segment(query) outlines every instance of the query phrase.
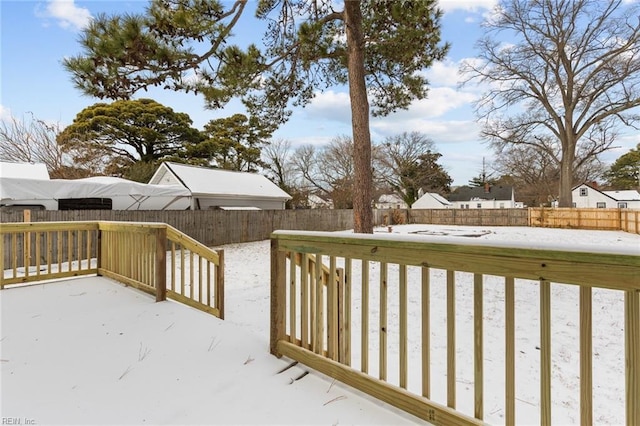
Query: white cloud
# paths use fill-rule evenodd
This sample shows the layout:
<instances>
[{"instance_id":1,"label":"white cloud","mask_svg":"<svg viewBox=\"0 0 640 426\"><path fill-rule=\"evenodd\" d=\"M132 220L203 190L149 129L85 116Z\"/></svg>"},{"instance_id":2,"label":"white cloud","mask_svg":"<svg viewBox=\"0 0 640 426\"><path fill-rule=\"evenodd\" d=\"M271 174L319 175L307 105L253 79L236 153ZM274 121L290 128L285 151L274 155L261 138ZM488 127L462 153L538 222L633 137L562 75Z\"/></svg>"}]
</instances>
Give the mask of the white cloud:
<instances>
[{"instance_id":1,"label":"white cloud","mask_svg":"<svg viewBox=\"0 0 640 426\"><path fill-rule=\"evenodd\" d=\"M48 0L44 10L36 9L36 16L43 18L50 18L56 20L59 26L66 29L77 30L84 28L90 23L92 17L88 9L76 6L74 0Z\"/></svg>"},{"instance_id":2,"label":"white cloud","mask_svg":"<svg viewBox=\"0 0 640 426\"><path fill-rule=\"evenodd\" d=\"M461 79L461 76L459 70L460 66L460 62L454 62L448 59L438 62L434 62L432 66L422 73L427 79L430 86L449 86L453 87L457 86Z\"/></svg>"},{"instance_id":3,"label":"white cloud","mask_svg":"<svg viewBox=\"0 0 640 426\"><path fill-rule=\"evenodd\" d=\"M6 121L11 120L12 116L11 110L9 108L5 107L2 105L0 105L0 121Z\"/></svg>"},{"instance_id":4,"label":"white cloud","mask_svg":"<svg viewBox=\"0 0 640 426\"><path fill-rule=\"evenodd\" d=\"M399 134L403 132L409 132L416 131L424 134L436 142L438 146L454 143L458 143L479 140L479 127L477 123L469 120L463 121L428 120L428 119L415 118L401 121L384 119L374 120L371 124L372 131L375 133L376 138L382 138Z\"/></svg>"},{"instance_id":5,"label":"white cloud","mask_svg":"<svg viewBox=\"0 0 640 426\"><path fill-rule=\"evenodd\" d=\"M434 118L441 117L461 107L467 107L477 98L476 94L466 91L457 90L451 87L436 87L430 88L427 99L415 100L407 110L401 110L389 116L388 118L395 121L401 121L416 118Z\"/></svg>"},{"instance_id":6,"label":"white cloud","mask_svg":"<svg viewBox=\"0 0 640 426\"><path fill-rule=\"evenodd\" d=\"M446 12L450 12L456 10L461 10L470 12L483 11L481 10L491 9L497 4L498 0L440 0L438 3L441 9Z\"/></svg>"},{"instance_id":7,"label":"white cloud","mask_svg":"<svg viewBox=\"0 0 640 426\"><path fill-rule=\"evenodd\" d=\"M337 92L329 89L328 91L316 93L314 98L310 104L305 109L306 113L314 118L343 122L350 122L351 118L349 94L345 92Z\"/></svg>"}]
</instances>

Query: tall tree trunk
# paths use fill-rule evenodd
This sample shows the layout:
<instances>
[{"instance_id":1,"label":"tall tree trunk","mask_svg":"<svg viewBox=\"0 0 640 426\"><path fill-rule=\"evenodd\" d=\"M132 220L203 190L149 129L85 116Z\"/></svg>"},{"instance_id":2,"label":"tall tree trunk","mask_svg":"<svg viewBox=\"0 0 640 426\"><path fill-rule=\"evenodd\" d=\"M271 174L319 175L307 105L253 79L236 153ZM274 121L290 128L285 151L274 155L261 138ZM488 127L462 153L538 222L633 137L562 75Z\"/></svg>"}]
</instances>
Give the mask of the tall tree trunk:
<instances>
[{"instance_id":1,"label":"tall tree trunk","mask_svg":"<svg viewBox=\"0 0 640 426\"><path fill-rule=\"evenodd\" d=\"M344 11L348 52L348 73L350 98L352 118L352 127L354 147L354 169L355 185L353 195L354 232L359 233L373 233L372 209L371 205L372 197L372 181L371 142L369 124L369 107L366 89L364 62L364 40L362 28L362 17L360 1L345 1Z\"/></svg>"},{"instance_id":2,"label":"tall tree trunk","mask_svg":"<svg viewBox=\"0 0 640 426\"><path fill-rule=\"evenodd\" d=\"M572 197L573 177L573 165L575 157L575 141L570 141L564 145L560 165L559 194L558 207L565 207L569 208L573 207Z\"/></svg>"}]
</instances>

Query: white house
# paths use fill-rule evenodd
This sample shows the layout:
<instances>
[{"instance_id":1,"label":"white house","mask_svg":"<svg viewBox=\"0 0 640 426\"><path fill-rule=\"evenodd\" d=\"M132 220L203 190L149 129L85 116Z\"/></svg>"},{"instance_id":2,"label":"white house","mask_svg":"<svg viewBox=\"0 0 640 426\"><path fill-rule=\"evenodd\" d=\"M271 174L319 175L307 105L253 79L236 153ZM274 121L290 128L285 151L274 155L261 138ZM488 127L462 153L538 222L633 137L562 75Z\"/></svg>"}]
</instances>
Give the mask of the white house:
<instances>
[{"instance_id":1,"label":"white house","mask_svg":"<svg viewBox=\"0 0 640 426\"><path fill-rule=\"evenodd\" d=\"M486 209L509 208L517 208L523 206L519 203L515 202L514 191L512 186L499 185L493 186L487 184L483 187L475 187L463 186L454 191L449 197L449 200L452 204L453 208L468 209Z\"/></svg>"},{"instance_id":2,"label":"white house","mask_svg":"<svg viewBox=\"0 0 640 426\"><path fill-rule=\"evenodd\" d=\"M396 194L384 194L379 197L377 202L375 204L375 209L406 209L408 206L401 197Z\"/></svg>"},{"instance_id":3,"label":"white house","mask_svg":"<svg viewBox=\"0 0 640 426\"><path fill-rule=\"evenodd\" d=\"M285 202L292 197L264 176L258 174L200 167L169 162L163 162L148 183L155 185L181 185L189 190L191 194L191 209L202 210L218 208L223 209L245 209L250 208L266 210L276 210L285 208Z\"/></svg>"},{"instance_id":4,"label":"white house","mask_svg":"<svg viewBox=\"0 0 640 426\"><path fill-rule=\"evenodd\" d=\"M572 191L573 206L577 208L625 208L640 209L640 193L636 190L602 191L584 183L573 188Z\"/></svg>"},{"instance_id":5,"label":"white house","mask_svg":"<svg viewBox=\"0 0 640 426\"><path fill-rule=\"evenodd\" d=\"M307 198L307 203L310 209L333 209L333 201L325 199L315 194L309 194Z\"/></svg>"},{"instance_id":6,"label":"white house","mask_svg":"<svg viewBox=\"0 0 640 426\"><path fill-rule=\"evenodd\" d=\"M444 209L453 207L452 203L440 195L436 193L426 193L417 200L412 204L411 209Z\"/></svg>"}]
</instances>

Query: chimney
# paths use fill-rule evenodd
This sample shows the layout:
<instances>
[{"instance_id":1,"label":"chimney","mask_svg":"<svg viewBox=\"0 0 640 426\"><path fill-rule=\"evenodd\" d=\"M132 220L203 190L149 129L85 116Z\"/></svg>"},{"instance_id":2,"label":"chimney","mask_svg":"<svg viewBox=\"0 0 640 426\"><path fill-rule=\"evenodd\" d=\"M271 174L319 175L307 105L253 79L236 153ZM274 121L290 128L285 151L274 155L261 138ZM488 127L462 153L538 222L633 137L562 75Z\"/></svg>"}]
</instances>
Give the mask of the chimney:
<instances>
[{"instance_id":1,"label":"chimney","mask_svg":"<svg viewBox=\"0 0 640 426\"><path fill-rule=\"evenodd\" d=\"M484 189L485 193L489 193L490 191L490 186L488 182L485 182L484 185Z\"/></svg>"}]
</instances>

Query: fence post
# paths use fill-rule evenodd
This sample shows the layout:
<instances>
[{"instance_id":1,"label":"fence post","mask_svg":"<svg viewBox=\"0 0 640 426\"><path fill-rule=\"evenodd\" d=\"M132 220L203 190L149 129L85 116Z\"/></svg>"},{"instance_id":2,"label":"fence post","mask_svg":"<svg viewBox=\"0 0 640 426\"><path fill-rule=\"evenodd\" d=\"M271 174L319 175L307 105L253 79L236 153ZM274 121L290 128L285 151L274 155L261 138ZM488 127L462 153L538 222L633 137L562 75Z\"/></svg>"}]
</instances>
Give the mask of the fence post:
<instances>
[{"instance_id":1,"label":"fence post","mask_svg":"<svg viewBox=\"0 0 640 426\"><path fill-rule=\"evenodd\" d=\"M271 294L270 301L271 305L270 310L270 354L281 357L277 350L277 343L284 338L286 334L285 329L286 291L285 289L286 281L285 269L286 263L285 253L278 250L278 240L272 237L271 240Z\"/></svg>"},{"instance_id":2,"label":"fence post","mask_svg":"<svg viewBox=\"0 0 640 426\"><path fill-rule=\"evenodd\" d=\"M166 227L160 227L156 231L155 275L156 297L156 302L158 302L166 300L166 262L167 240L167 234Z\"/></svg>"}]
</instances>

